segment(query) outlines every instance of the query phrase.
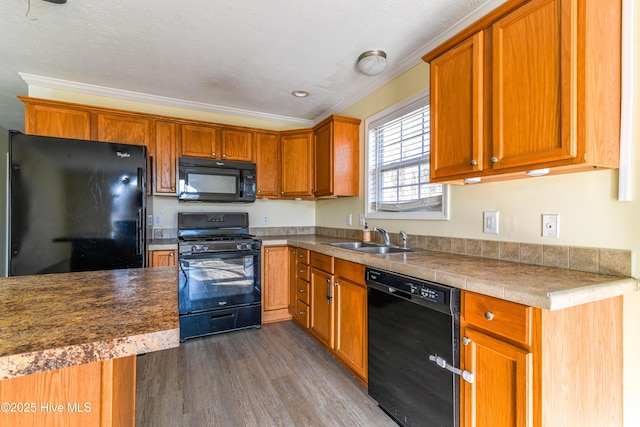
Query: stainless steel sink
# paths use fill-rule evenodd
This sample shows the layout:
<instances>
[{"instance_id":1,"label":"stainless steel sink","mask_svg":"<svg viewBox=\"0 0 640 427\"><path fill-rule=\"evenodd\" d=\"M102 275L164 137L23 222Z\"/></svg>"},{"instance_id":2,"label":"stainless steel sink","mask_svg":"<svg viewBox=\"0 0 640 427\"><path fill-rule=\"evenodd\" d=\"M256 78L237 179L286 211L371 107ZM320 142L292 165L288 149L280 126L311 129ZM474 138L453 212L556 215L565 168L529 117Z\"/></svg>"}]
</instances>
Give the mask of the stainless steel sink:
<instances>
[{"instance_id":1,"label":"stainless steel sink","mask_svg":"<svg viewBox=\"0 0 640 427\"><path fill-rule=\"evenodd\" d=\"M347 249L352 249L356 250L364 248L372 248L370 247L377 248L381 246L371 243L356 241L351 241L349 242L341 242L327 243L327 245Z\"/></svg>"},{"instance_id":2,"label":"stainless steel sink","mask_svg":"<svg viewBox=\"0 0 640 427\"><path fill-rule=\"evenodd\" d=\"M325 243L328 245L345 249L348 249L364 253L373 254L382 254L399 253L414 252L414 249L403 248L394 246L385 246L378 244L365 242L353 241L348 242L343 242Z\"/></svg>"}]
</instances>

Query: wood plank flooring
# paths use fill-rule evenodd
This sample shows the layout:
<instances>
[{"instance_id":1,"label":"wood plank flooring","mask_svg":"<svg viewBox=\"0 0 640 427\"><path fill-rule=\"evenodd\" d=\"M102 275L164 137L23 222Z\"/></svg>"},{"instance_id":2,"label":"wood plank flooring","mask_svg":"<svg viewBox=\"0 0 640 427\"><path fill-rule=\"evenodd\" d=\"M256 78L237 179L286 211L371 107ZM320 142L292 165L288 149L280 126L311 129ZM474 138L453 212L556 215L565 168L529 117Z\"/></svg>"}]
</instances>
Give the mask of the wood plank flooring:
<instances>
[{"instance_id":1,"label":"wood plank flooring","mask_svg":"<svg viewBox=\"0 0 640 427\"><path fill-rule=\"evenodd\" d=\"M382 426L397 426L367 394L367 389L311 337L291 321L286 321L264 325L260 328L233 332L185 341L179 348L138 356L137 364L136 426L173 427L221 426L225 427L260 426Z\"/></svg>"}]
</instances>

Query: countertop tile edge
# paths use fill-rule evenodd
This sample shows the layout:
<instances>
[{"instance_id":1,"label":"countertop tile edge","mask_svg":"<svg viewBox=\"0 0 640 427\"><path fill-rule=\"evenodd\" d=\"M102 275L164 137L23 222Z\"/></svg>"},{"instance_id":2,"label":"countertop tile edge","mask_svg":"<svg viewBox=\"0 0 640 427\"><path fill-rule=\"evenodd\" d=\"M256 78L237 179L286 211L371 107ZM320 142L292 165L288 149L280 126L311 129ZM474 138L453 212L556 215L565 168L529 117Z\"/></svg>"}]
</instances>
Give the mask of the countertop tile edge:
<instances>
[{"instance_id":1,"label":"countertop tile edge","mask_svg":"<svg viewBox=\"0 0 640 427\"><path fill-rule=\"evenodd\" d=\"M31 374L118 358L173 348L179 346L179 328L152 332L143 334L112 339L33 352L0 357L0 380L13 378Z\"/></svg>"}]
</instances>

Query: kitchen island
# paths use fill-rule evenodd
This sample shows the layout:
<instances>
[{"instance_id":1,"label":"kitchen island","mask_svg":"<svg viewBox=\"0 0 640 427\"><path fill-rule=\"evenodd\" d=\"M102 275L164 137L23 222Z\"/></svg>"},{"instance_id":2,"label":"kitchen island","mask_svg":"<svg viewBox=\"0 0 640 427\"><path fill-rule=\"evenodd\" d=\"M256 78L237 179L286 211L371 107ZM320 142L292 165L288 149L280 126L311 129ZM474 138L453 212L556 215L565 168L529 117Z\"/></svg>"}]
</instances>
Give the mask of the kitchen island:
<instances>
[{"instance_id":1,"label":"kitchen island","mask_svg":"<svg viewBox=\"0 0 640 427\"><path fill-rule=\"evenodd\" d=\"M0 426L26 425L66 425L133 426L135 417L135 369L136 355L179 346L179 332L176 270L172 267L148 269L132 269L10 277L0 279L0 297L3 302L0 320Z\"/></svg>"}]
</instances>

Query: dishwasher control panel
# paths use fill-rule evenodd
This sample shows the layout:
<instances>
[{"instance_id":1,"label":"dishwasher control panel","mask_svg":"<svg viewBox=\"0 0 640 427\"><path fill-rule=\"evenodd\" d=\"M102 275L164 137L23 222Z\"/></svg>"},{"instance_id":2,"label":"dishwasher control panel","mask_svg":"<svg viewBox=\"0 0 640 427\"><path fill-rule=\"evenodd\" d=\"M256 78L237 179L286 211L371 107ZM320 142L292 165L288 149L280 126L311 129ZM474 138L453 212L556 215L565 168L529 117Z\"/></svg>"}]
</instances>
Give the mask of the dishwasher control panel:
<instances>
[{"instance_id":1,"label":"dishwasher control panel","mask_svg":"<svg viewBox=\"0 0 640 427\"><path fill-rule=\"evenodd\" d=\"M448 304L447 293L445 290L437 289L440 285L427 281L384 271L368 268L366 271L366 280L373 282L415 295L423 299L439 304Z\"/></svg>"}]
</instances>

